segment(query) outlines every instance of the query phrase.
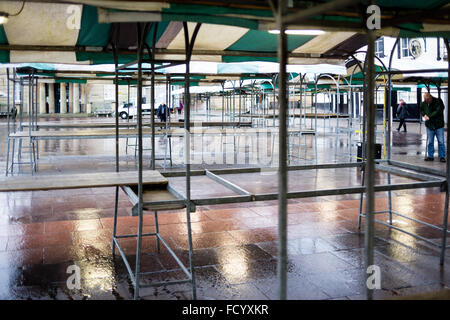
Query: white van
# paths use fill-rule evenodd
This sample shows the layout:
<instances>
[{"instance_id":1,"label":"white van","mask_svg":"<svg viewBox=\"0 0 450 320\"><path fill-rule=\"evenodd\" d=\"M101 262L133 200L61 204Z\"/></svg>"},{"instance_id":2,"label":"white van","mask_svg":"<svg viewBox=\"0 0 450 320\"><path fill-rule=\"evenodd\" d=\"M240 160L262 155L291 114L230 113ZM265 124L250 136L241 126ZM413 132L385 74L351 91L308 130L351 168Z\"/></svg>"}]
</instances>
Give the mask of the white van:
<instances>
[{"instance_id":1,"label":"white van","mask_svg":"<svg viewBox=\"0 0 450 320\"><path fill-rule=\"evenodd\" d=\"M132 104L134 103L132 102L128 103L125 103L121 106L119 106L118 113L120 118L125 119L129 118L131 119L135 116L137 116L137 106ZM151 105L149 104L142 104L142 114L145 115L151 115ZM155 114L156 112L156 107L155 109Z\"/></svg>"}]
</instances>

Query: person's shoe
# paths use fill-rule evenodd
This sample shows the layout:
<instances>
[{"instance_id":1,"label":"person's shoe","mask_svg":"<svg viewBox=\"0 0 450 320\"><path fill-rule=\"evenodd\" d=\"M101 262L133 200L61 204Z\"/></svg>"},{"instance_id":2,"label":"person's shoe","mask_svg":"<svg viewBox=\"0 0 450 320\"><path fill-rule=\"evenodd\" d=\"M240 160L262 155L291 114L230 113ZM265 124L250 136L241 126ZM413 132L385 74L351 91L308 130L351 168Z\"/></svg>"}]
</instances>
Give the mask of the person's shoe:
<instances>
[{"instance_id":1,"label":"person's shoe","mask_svg":"<svg viewBox=\"0 0 450 320\"><path fill-rule=\"evenodd\" d=\"M427 157L423 160L426 161L434 161L434 158Z\"/></svg>"},{"instance_id":2,"label":"person's shoe","mask_svg":"<svg viewBox=\"0 0 450 320\"><path fill-rule=\"evenodd\" d=\"M406 133L408 131L406 130L402 131Z\"/></svg>"},{"instance_id":3,"label":"person's shoe","mask_svg":"<svg viewBox=\"0 0 450 320\"><path fill-rule=\"evenodd\" d=\"M398 133L400 130L400 128L398 128L397 131Z\"/></svg>"},{"instance_id":4,"label":"person's shoe","mask_svg":"<svg viewBox=\"0 0 450 320\"><path fill-rule=\"evenodd\" d=\"M446 159L444 158L440 158L440 162L441 162L445 163L446 161Z\"/></svg>"}]
</instances>

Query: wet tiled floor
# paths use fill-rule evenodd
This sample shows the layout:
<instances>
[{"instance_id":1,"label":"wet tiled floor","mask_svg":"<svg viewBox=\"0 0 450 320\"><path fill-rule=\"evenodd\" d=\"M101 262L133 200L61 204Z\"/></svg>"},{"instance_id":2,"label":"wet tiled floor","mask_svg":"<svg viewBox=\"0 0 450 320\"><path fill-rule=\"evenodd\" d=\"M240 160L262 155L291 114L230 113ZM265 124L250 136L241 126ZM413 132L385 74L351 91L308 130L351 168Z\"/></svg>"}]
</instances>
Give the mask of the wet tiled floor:
<instances>
[{"instance_id":1,"label":"wet tiled floor","mask_svg":"<svg viewBox=\"0 0 450 320\"><path fill-rule=\"evenodd\" d=\"M125 267L119 255L113 256L111 250L115 188L84 189L5 193L0 193L0 299L133 299L133 289ZM277 299L277 290L278 210L276 200L263 202L200 206L191 214L198 299ZM365 299L364 220L358 231L359 194L288 200L288 299ZM450 252L443 267L439 265L439 249L397 231L376 225L375 262L381 269L381 289L375 291L375 298L379 299L450 288ZM94 170L107 172L114 169L113 142L71 141L41 147L41 157L38 174L67 173ZM437 225L442 224L445 196L434 188L426 190L393 191L393 209L406 215ZM289 189L295 191L356 186L361 183L360 173L355 169L326 169L317 171L289 172ZM144 283L182 279L185 275L163 246L158 254L155 239L147 236L142 243L143 253L141 267ZM188 264L186 216L184 210L159 213L159 232L184 263ZM424 137L417 125L409 124L407 134L394 132L393 159L423 165ZM264 193L277 192L277 176L256 174L236 175L231 174L224 176L230 181L252 192ZM189 283L141 289L143 299L192 299ZM192 198L234 195L229 190L205 177L192 177ZM137 232L137 218L130 215L132 204L121 190L119 200L118 234L132 234ZM440 233L400 217L394 217L394 225L438 241ZM320 163L335 161L333 152L323 152L335 138L324 136L318 142ZM71 274L66 271L75 263L81 270L81 289L69 289L67 282ZM121 246L134 269L136 239L120 239ZM376 210L386 210L388 206L387 193L376 193ZM145 232L155 232L154 216L148 211L143 219ZM170 182L180 193L184 192L184 178L170 178ZM380 172L376 175L377 183L387 183L387 175ZM392 177L392 183L412 181L402 177ZM133 169L136 162L123 160L124 167ZM443 170L444 164L435 162L427 165ZM387 214L378 214L377 219L387 221ZM0 165L4 169L5 163L2 155Z\"/></svg>"}]
</instances>

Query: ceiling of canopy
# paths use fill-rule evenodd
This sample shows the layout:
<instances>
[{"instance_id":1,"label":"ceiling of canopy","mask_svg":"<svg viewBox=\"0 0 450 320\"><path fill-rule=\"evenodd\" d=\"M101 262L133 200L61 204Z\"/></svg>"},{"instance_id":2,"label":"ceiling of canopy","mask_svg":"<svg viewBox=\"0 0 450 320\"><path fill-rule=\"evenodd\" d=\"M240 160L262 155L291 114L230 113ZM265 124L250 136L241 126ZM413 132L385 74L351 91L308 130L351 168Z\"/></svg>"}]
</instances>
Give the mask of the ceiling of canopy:
<instances>
[{"instance_id":1,"label":"ceiling of canopy","mask_svg":"<svg viewBox=\"0 0 450 320\"><path fill-rule=\"evenodd\" d=\"M136 59L136 21L150 23L148 32L145 36L145 42L151 48L154 43L156 60L185 60L185 46L183 22L187 22L188 32L192 35L195 25L201 23L193 49L192 61L231 63L253 61L277 62L277 34L268 31L276 28L275 20L267 0L241 1L228 0L182 1L131 1L101 0L37 1L27 0L20 12L23 1L0 1L0 11L10 14L9 21L0 27L0 63L53 63L76 64L110 64L114 62L110 41L117 35L117 44L120 51L119 62L126 63ZM342 66L346 55L362 47L365 43L359 5L354 5L342 9L315 15L308 19L288 24L288 29L321 29L321 34L288 35L289 64L329 64ZM384 0L376 2L381 7L383 29L377 30L378 34L403 37L420 36L436 36L449 37L450 25L448 18L449 6L447 0L431 0L427 1L401 0L393 1ZM293 7L289 9L292 15L312 4L320 4L327 1L293 1ZM436 13L430 17L424 14L432 10Z\"/></svg>"}]
</instances>

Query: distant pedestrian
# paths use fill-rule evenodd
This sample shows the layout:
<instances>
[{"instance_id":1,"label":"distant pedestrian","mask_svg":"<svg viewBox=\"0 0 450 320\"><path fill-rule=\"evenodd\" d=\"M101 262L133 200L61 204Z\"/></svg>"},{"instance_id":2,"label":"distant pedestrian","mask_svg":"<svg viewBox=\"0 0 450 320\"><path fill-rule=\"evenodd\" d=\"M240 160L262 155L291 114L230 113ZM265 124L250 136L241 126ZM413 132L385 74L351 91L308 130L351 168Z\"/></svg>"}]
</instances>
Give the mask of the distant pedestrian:
<instances>
[{"instance_id":1,"label":"distant pedestrian","mask_svg":"<svg viewBox=\"0 0 450 320\"><path fill-rule=\"evenodd\" d=\"M404 100L402 99L400 99L399 104L397 110L397 116L400 121L397 131L398 131L398 133L403 125L404 130L402 131L407 132L406 126L406 122L405 120L407 116L408 111L407 110L407 106Z\"/></svg>"},{"instance_id":2,"label":"distant pedestrian","mask_svg":"<svg viewBox=\"0 0 450 320\"><path fill-rule=\"evenodd\" d=\"M438 143L438 154L441 162L446 162L446 152L444 138L444 105L442 99L433 97L429 92L424 95L424 100L420 106L420 112L421 116L425 119L425 124L427 131L427 155L424 161L434 161L434 137L436 136Z\"/></svg>"},{"instance_id":3,"label":"distant pedestrian","mask_svg":"<svg viewBox=\"0 0 450 320\"><path fill-rule=\"evenodd\" d=\"M177 112L178 110L178 114L181 114L182 111L184 106L183 105L182 101L180 99L179 104L179 106Z\"/></svg>"},{"instance_id":4,"label":"distant pedestrian","mask_svg":"<svg viewBox=\"0 0 450 320\"><path fill-rule=\"evenodd\" d=\"M168 113L168 109L165 103L161 103L158 108L156 114L160 120L161 122L165 122L167 118Z\"/></svg>"}]
</instances>

